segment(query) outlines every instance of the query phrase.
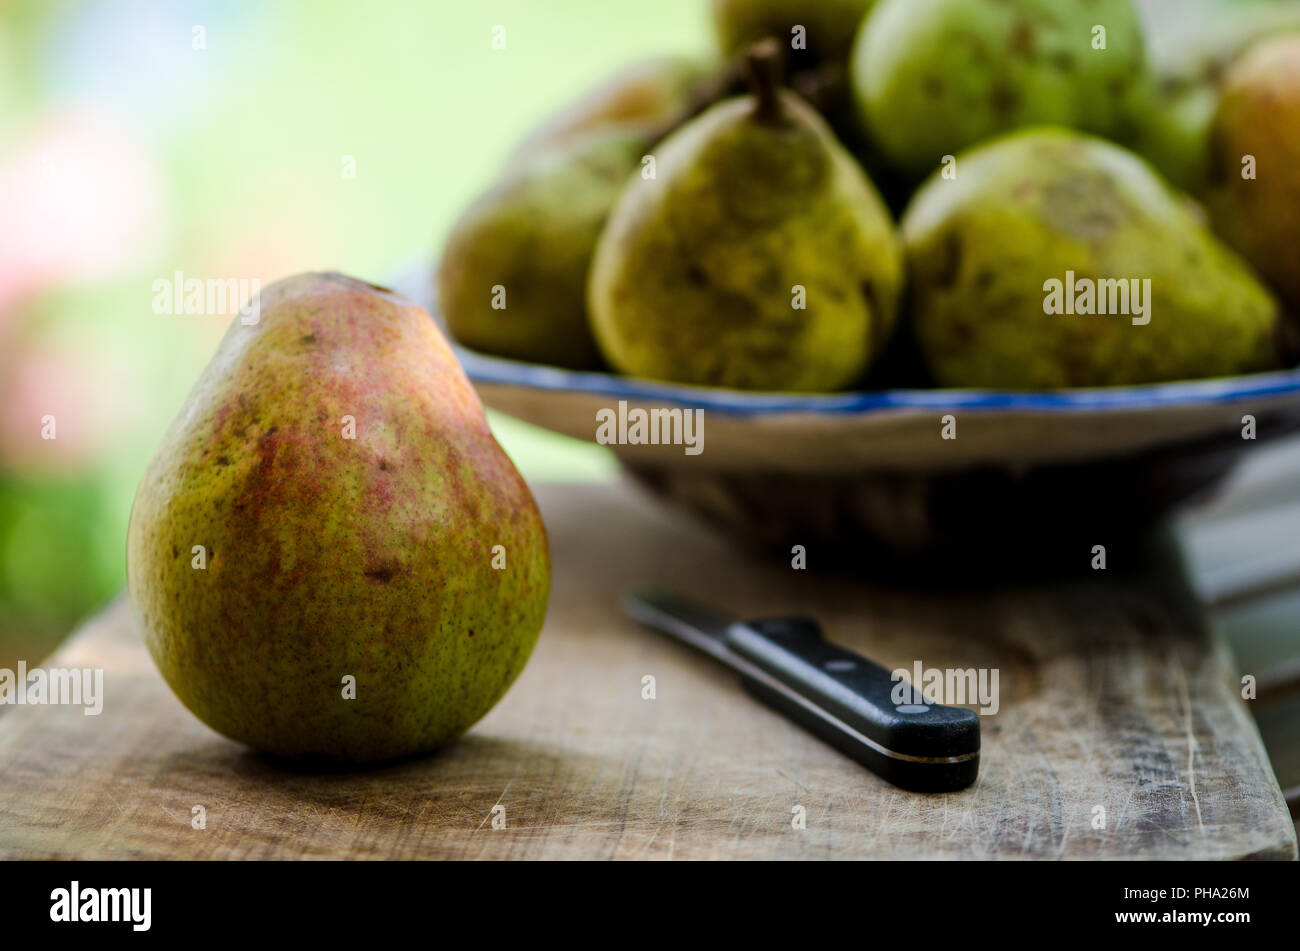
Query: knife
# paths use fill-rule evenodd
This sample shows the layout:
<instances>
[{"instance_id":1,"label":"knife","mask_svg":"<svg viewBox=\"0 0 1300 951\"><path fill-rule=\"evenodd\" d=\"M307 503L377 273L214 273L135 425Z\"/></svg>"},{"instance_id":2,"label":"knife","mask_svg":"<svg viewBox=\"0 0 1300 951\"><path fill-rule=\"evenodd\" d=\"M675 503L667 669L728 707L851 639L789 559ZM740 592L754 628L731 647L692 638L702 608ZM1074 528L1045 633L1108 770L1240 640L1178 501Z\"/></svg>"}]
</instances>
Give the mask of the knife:
<instances>
[{"instance_id":1,"label":"knife","mask_svg":"<svg viewBox=\"0 0 1300 951\"><path fill-rule=\"evenodd\" d=\"M656 588L627 593L623 608L634 620L698 649L736 671L750 693L884 779L904 789L925 792L954 791L971 785L977 777L979 761L979 717L974 711L926 702L897 704L891 695L898 683L884 667L824 640L817 620L794 616L741 622Z\"/></svg>"}]
</instances>

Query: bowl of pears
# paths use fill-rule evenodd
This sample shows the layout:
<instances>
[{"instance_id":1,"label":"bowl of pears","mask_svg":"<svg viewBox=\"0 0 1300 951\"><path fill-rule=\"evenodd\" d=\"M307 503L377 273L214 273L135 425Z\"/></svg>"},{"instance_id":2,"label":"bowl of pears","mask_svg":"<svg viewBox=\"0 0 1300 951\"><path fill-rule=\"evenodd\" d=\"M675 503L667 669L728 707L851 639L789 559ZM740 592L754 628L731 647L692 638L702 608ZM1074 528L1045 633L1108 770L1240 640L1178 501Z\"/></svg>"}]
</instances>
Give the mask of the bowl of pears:
<instances>
[{"instance_id":1,"label":"bowl of pears","mask_svg":"<svg viewBox=\"0 0 1300 951\"><path fill-rule=\"evenodd\" d=\"M665 58L632 65L526 137L491 190L470 205L443 246L429 297L486 405L556 432L608 444L636 480L733 532L769 545L820 544L882 561L1009 550L1046 565L1055 551L1078 561L1083 542L1149 528L1174 506L1214 487L1247 448L1297 429L1300 414L1300 3L1116 0L713 0L717 61Z\"/></svg>"}]
</instances>

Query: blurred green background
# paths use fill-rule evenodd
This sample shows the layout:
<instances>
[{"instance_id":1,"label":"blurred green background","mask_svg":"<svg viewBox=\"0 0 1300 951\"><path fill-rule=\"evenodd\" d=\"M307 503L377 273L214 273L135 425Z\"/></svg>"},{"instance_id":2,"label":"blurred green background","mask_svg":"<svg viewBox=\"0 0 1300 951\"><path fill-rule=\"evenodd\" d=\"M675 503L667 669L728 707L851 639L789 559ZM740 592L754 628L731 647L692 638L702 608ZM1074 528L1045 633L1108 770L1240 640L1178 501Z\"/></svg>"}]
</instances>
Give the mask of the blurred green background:
<instances>
[{"instance_id":1,"label":"blurred green background","mask_svg":"<svg viewBox=\"0 0 1300 951\"><path fill-rule=\"evenodd\" d=\"M0 0L0 666L39 662L79 619L114 596L124 584L124 535L135 485L162 432L215 347L231 317L158 315L153 312L154 280L185 277L269 281L304 270L338 269L382 284L431 264L458 213L495 178L509 149L536 124L619 68L643 57L707 52L713 45L707 0L385 0L271 3L248 0ZM607 452L494 416L493 428L526 476L533 481L609 479L615 466ZM1190 57L1186 31L1205 32L1205 17L1280 0L1139 0L1157 29L1156 59L1177 63ZM58 438L42 439L42 419L54 415ZM492 45L497 27L505 29L505 49Z\"/></svg>"},{"instance_id":2,"label":"blurred green background","mask_svg":"<svg viewBox=\"0 0 1300 951\"><path fill-rule=\"evenodd\" d=\"M124 583L125 529L135 485L156 443L213 350L230 317L154 315L152 282L181 270L187 277L271 280L303 270L336 269L379 282L431 262L459 211L494 178L509 147L536 122L616 68L645 55L704 52L712 42L701 0L611 3L606 0L437 0L433 2L77 2L0 0L0 551L0 666L40 662L79 619L115 595ZM494 429L528 479L608 479L614 466L604 451L494 417ZM43 416L56 417L56 439L41 439ZM496 26L505 27L505 50L491 46ZM343 175L347 156L355 159L355 178Z\"/></svg>"}]
</instances>

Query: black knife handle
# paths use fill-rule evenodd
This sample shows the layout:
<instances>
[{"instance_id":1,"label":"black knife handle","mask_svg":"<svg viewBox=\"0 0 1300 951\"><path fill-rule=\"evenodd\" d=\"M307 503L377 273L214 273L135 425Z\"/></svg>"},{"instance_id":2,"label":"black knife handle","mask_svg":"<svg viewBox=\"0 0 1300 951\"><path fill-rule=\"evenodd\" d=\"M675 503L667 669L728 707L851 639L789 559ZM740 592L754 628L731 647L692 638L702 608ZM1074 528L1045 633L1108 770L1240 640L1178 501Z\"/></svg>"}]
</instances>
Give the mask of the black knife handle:
<instances>
[{"instance_id":1,"label":"black knife handle","mask_svg":"<svg viewBox=\"0 0 1300 951\"><path fill-rule=\"evenodd\" d=\"M743 684L752 694L891 783L913 791L950 791L965 788L976 780L979 763L979 716L971 710L928 703L918 696L918 703L895 703L895 691L900 685L885 668L822 639L816 622L806 618L779 618L731 625L724 638L728 648L751 666L753 671L739 670Z\"/></svg>"}]
</instances>

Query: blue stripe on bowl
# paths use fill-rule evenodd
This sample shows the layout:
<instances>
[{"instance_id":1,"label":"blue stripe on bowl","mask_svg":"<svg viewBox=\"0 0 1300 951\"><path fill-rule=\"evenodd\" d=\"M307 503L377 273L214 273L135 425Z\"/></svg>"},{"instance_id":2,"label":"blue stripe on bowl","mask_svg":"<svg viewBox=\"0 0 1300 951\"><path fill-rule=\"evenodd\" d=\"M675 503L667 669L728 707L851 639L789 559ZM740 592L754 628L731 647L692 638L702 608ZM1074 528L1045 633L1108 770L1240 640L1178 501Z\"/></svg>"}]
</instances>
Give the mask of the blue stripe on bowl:
<instances>
[{"instance_id":1,"label":"blue stripe on bowl","mask_svg":"<svg viewBox=\"0 0 1300 951\"><path fill-rule=\"evenodd\" d=\"M1300 395L1300 370L1148 385L1032 392L950 389L896 390L826 394L758 393L716 388L702 388L623 377L603 372L580 372L489 356L452 344L469 378L478 383L520 386L545 391L569 391L626 399L661 401L738 415L756 415L790 413L859 414L909 408L923 409L1010 410L1067 413L1232 403L1240 400Z\"/></svg>"}]
</instances>

